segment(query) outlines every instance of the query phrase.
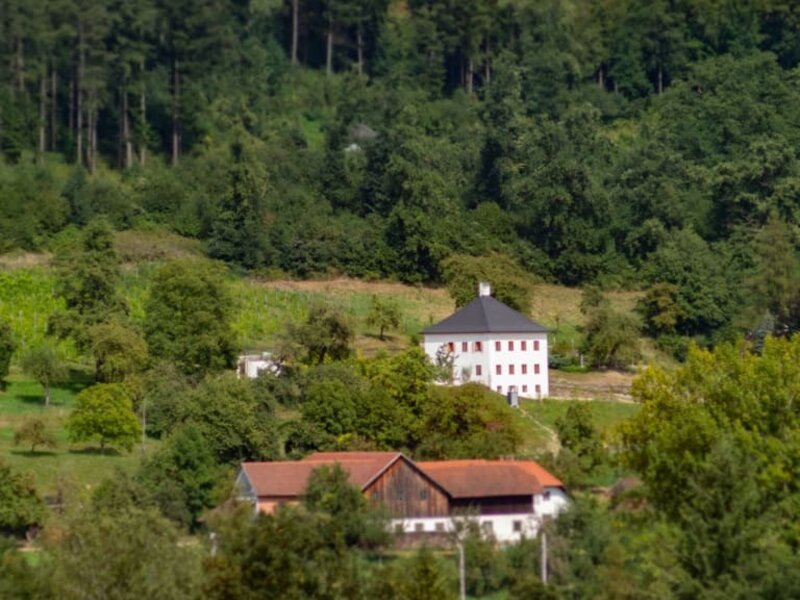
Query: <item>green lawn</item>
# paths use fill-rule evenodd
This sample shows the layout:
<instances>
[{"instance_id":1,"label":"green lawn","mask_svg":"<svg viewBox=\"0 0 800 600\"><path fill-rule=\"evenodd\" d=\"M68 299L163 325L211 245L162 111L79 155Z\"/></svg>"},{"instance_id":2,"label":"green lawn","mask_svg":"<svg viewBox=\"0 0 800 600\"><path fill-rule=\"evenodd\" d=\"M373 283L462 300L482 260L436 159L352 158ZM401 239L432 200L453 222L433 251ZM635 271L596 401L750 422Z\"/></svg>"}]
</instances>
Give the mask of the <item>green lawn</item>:
<instances>
[{"instance_id":1,"label":"green lawn","mask_svg":"<svg viewBox=\"0 0 800 600\"><path fill-rule=\"evenodd\" d=\"M6 390L0 394L0 456L9 462L16 470L33 474L38 491L44 495L54 495L63 485L73 485L84 489L94 487L117 469L132 471L140 464L141 456L138 448L131 453L101 454L94 447L84 444L70 444L64 424L73 404L75 395L88 383L85 376L79 375L69 384L52 389L52 406L44 408L41 386L18 376L12 376ZM57 445L54 449L37 449L37 453L30 453L29 448L13 446L14 431L28 418L42 418L56 439ZM147 452L152 452L158 442L148 440Z\"/></svg>"},{"instance_id":2,"label":"green lawn","mask_svg":"<svg viewBox=\"0 0 800 600\"><path fill-rule=\"evenodd\" d=\"M595 423L602 433L608 431L625 419L636 414L640 408L640 404L594 400L587 402L591 408ZM565 415L570 405L576 402L584 402L569 400L545 400L541 401L525 400L521 403L522 410L544 425L553 429L557 420Z\"/></svg>"}]
</instances>

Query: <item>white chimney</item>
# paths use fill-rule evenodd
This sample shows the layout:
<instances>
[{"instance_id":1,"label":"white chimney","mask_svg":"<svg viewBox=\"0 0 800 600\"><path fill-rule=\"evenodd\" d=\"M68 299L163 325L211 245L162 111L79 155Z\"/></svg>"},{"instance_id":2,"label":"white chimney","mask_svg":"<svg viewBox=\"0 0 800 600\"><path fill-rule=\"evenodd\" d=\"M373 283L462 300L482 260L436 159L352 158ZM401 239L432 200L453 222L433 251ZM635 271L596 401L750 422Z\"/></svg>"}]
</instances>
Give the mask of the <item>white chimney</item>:
<instances>
[{"instance_id":1,"label":"white chimney","mask_svg":"<svg viewBox=\"0 0 800 600\"><path fill-rule=\"evenodd\" d=\"M487 282L478 282L478 294L480 297L487 296L491 296L491 285Z\"/></svg>"}]
</instances>

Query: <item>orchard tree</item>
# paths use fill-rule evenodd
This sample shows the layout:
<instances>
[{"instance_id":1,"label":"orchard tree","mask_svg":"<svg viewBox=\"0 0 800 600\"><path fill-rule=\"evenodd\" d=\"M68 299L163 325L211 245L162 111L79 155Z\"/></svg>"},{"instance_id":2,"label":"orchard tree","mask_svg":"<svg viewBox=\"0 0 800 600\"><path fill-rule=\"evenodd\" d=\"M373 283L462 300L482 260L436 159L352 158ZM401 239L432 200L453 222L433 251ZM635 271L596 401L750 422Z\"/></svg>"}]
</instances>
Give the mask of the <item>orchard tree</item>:
<instances>
[{"instance_id":1,"label":"orchard tree","mask_svg":"<svg viewBox=\"0 0 800 600\"><path fill-rule=\"evenodd\" d=\"M380 299L377 295L373 295L371 300L370 311L367 317L366 322L368 326L379 328L379 337L382 342L385 338L384 333L386 329L399 327L400 321L400 310L398 305L395 301Z\"/></svg>"},{"instance_id":2,"label":"orchard tree","mask_svg":"<svg viewBox=\"0 0 800 600\"><path fill-rule=\"evenodd\" d=\"M139 371L145 366L148 358L147 344L138 332L130 327L117 322L109 322L96 325L89 329L89 336L92 353L95 359L95 369L97 381L107 383L123 381L126 377Z\"/></svg>"},{"instance_id":3,"label":"orchard tree","mask_svg":"<svg viewBox=\"0 0 800 600\"><path fill-rule=\"evenodd\" d=\"M13 338L11 328L6 322L0 320L0 390L4 389L5 383L5 379L9 374L11 360L16 349L16 344Z\"/></svg>"},{"instance_id":4,"label":"orchard tree","mask_svg":"<svg viewBox=\"0 0 800 600\"><path fill-rule=\"evenodd\" d=\"M310 309L304 322L297 324L290 324L287 328L284 338L283 347L283 353L308 365L322 364L328 359L336 361L349 357L352 352L351 344L354 336L350 323L344 314L334 307L322 304L315 304Z\"/></svg>"},{"instance_id":5,"label":"orchard tree","mask_svg":"<svg viewBox=\"0 0 800 600\"><path fill-rule=\"evenodd\" d=\"M33 418L25 421L20 428L15 431L14 438L14 445L20 445L25 444L30 446L30 452L34 453L37 446L44 446L50 448L56 447L56 440L52 433L48 431L45 422L39 418Z\"/></svg>"},{"instance_id":6,"label":"orchard tree","mask_svg":"<svg viewBox=\"0 0 800 600\"><path fill-rule=\"evenodd\" d=\"M173 261L163 266L151 277L150 294L145 306L145 337L153 357L173 362L183 373L199 378L209 371L218 371L233 368L236 358L236 337L231 325L233 313L233 301L221 267L208 261L191 259Z\"/></svg>"},{"instance_id":7,"label":"orchard tree","mask_svg":"<svg viewBox=\"0 0 800 600\"><path fill-rule=\"evenodd\" d=\"M44 344L31 350L28 354L23 357L22 364L23 371L33 377L44 388L44 396L45 406L49 406L51 399L51 386L65 380L68 373L66 367L60 357L56 348L48 343Z\"/></svg>"},{"instance_id":8,"label":"orchard tree","mask_svg":"<svg viewBox=\"0 0 800 600\"><path fill-rule=\"evenodd\" d=\"M78 394L74 410L68 418L66 426L71 442L98 440L102 452L107 445L118 446L129 451L137 441L141 433L139 422L132 408L132 402L127 390L122 384L105 384L101 383L86 389Z\"/></svg>"},{"instance_id":9,"label":"orchard tree","mask_svg":"<svg viewBox=\"0 0 800 600\"><path fill-rule=\"evenodd\" d=\"M43 523L45 506L42 500L37 494L33 479L30 475L17 473L6 463L4 459L0 459L0 533L8 535L21 536L28 528Z\"/></svg>"}]
</instances>

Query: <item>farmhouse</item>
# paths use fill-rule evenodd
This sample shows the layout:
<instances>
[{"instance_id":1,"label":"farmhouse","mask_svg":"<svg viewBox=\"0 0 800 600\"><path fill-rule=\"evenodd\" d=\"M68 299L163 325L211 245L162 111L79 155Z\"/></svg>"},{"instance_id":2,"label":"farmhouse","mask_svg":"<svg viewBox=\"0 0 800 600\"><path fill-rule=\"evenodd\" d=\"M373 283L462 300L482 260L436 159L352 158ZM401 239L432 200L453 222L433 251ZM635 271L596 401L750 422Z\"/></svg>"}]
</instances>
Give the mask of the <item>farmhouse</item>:
<instances>
[{"instance_id":1,"label":"farmhouse","mask_svg":"<svg viewBox=\"0 0 800 600\"><path fill-rule=\"evenodd\" d=\"M497 541L508 542L535 535L543 517L555 517L568 503L567 491L559 480L533 461L496 461L474 460L415 463L399 452L323 452L313 454L301 461L243 463L237 478L237 493L240 500L251 503L255 511L271 513L280 505L296 503L300 500L312 471L321 465L339 465L370 502L384 506L390 515L393 529L398 532L439 534L447 532L452 526L452 517L467 514L478 522L484 532L492 534Z\"/></svg>"},{"instance_id":2,"label":"farmhouse","mask_svg":"<svg viewBox=\"0 0 800 600\"><path fill-rule=\"evenodd\" d=\"M491 287L481 282L477 298L444 320L424 330L424 350L432 361L441 363L442 359L452 362L452 383L457 385L469 382L478 382L501 394L517 394L522 397L539 398L549 395L547 329L491 296Z\"/></svg>"}]
</instances>

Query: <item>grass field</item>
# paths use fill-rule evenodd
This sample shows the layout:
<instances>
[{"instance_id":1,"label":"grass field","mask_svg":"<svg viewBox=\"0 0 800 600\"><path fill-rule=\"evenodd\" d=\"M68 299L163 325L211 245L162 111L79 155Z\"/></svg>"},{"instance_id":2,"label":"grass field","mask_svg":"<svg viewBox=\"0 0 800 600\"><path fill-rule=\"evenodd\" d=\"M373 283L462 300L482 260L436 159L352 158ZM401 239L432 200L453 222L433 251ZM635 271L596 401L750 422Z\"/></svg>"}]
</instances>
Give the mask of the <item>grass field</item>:
<instances>
[{"instance_id":1,"label":"grass field","mask_svg":"<svg viewBox=\"0 0 800 600\"><path fill-rule=\"evenodd\" d=\"M637 414L641 405L632 403L611 402L595 400L588 403L591 409L595 425L603 433L608 433L623 420ZM554 430L556 421L564 416L571 405L578 401L548 399L541 401L532 401L526 400L521 403L521 409L540 423Z\"/></svg>"},{"instance_id":2,"label":"grass field","mask_svg":"<svg viewBox=\"0 0 800 600\"><path fill-rule=\"evenodd\" d=\"M44 408L41 386L17 376L11 376L6 390L0 393L0 456L9 462L16 470L33 474L38 491L44 495L55 495L62 486L78 486L84 489L93 487L118 469L132 471L140 464L141 456L138 448L132 452L100 454L93 446L82 444L70 445L64 425L73 404L75 396L88 382L86 376L73 372L73 383L52 389L51 407ZM54 449L43 448L31 453L28 447L13 445L14 432L25 420L34 417L43 419L58 443ZM152 452L158 443L149 439L147 451Z\"/></svg>"}]
</instances>

